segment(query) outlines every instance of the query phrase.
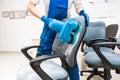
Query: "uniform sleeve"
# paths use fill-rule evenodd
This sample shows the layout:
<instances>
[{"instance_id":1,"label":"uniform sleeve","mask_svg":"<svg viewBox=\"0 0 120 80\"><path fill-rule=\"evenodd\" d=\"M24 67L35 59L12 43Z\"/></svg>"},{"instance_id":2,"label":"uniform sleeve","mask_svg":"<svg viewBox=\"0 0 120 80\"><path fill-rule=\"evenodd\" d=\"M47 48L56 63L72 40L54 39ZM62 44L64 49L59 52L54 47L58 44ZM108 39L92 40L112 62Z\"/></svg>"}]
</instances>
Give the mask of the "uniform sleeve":
<instances>
[{"instance_id":1,"label":"uniform sleeve","mask_svg":"<svg viewBox=\"0 0 120 80\"><path fill-rule=\"evenodd\" d=\"M35 5L39 4L40 0L29 0L31 1L35 4L37 4Z\"/></svg>"},{"instance_id":2,"label":"uniform sleeve","mask_svg":"<svg viewBox=\"0 0 120 80\"><path fill-rule=\"evenodd\" d=\"M83 8L82 1L80 0L74 0L74 7L77 8Z\"/></svg>"}]
</instances>

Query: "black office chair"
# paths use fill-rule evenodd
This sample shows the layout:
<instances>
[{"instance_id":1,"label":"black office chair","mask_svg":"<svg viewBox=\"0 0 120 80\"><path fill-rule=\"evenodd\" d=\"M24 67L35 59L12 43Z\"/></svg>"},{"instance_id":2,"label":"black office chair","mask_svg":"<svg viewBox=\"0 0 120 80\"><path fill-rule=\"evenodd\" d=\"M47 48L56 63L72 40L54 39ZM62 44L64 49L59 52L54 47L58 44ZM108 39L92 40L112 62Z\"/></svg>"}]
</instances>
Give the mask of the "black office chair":
<instances>
[{"instance_id":1,"label":"black office chair","mask_svg":"<svg viewBox=\"0 0 120 80\"><path fill-rule=\"evenodd\" d=\"M89 26L88 25L87 30L85 36L83 40L83 45L82 43L81 47L82 45L81 50L84 54L85 53L84 55L88 54L90 52L94 52L94 48L93 50L91 43L90 42L91 39L94 39L95 42L106 42L107 40L107 42L111 41L115 42L116 40L117 39L113 38L115 36L112 36L112 38L107 38L106 35L106 30L108 32L107 28L108 30L108 26L106 29L105 24L104 22L91 22ZM94 75L98 75L103 78L103 73L105 72L101 71L98 71L98 68L93 68L93 70L82 70L81 73L82 76L84 72L91 73L88 77L87 80L90 80ZM114 46L105 46L107 47L102 47L100 50L103 52L109 52L114 53L113 48L114 50ZM87 47L84 47L85 44ZM108 47L112 47L112 49L110 48ZM110 25L109 28L111 27ZM111 30L110 28L109 30ZM114 29L113 31L115 31ZM112 35L114 35L113 33Z\"/></svg>"},{"instance_id":2,"label":"black office chair","mask_svg":"<svg viewBox=\"0 0 120 80\"><path fill-rule=\"evenodd\" d=\"M45 55L34 58L34 59L29 55L28 50L32 49L33 48L37 48L41 46L33 46L27 47L22 49L23 54L30 60L30 65L26 65L20 68L18 72L17 80L67 80L69 76L67 71L68 71L77 65L77 60L76 58L79 47L86 31L86 27L83 26L83 27L80 26L81 30L77 35L76 37L76 41L73 45L65 43L61 43L58 38L58 36L56 36L53 46L53 51L51 55ZM49 59L53 59L54 58L60 58L62 64L61 66L56 63L52 61L49 61ZM81 19L81 21L77 21L80 19L76 18L74 19L80 24L82 23L79 22L83 22L84 18L85 17L80 17ZM82 24L83 25L84 25L84 23Z\"/></svg>"},{"instance_id":3,"label":"black office chair","mask_svg":"<svg viewBox=\"0 0 120 80\"><path fill-rule=\"evenodd\" d=\"M109 73L110 70L116 70L116 73L120 74L120 55L116 54L112 54L109 52L104 52L100 51L100 48L106 46L106 45L113 46L117 46L120 50L120 35L117 40L117 42L108 42L94 43L94 41L91 41L91 43L93 47L93 50L94 48L95 52L90 52L91 55L86 55L85 59L88 66L92 68L104 68L104 74L103 77L104 75L104 80L110 80L111 76ZM91 57L93 58L90 58Z\"/></svg>"}]
</instances>

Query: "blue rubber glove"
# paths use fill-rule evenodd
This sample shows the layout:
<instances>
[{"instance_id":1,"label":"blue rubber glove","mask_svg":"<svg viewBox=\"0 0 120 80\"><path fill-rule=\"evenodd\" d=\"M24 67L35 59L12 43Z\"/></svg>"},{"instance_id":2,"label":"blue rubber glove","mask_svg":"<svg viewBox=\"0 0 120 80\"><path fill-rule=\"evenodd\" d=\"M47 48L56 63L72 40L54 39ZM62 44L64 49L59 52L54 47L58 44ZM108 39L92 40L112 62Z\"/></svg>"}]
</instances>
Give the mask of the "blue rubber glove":
<instances>
[{"instance_id":1,"label":"blue rubber glove","mask_svg":"<svg viewBox=\"0 0 120 80\"><path fill-rule=\"evenodd\" d=\"M42 16L41 19L44 23L49 24L53 19L45 17L46 16Z\"/></svg>"},{"instance_id":2,"label":"blue rubber glove","mask_svg":"<svg viewBox=\"0 0 120 80\"><path fill-rule=\"evenodd\" d=\"M89 24L89 17L87 13L86 14L84 10L81 10L79 14L80 15L84 16L85 18L85 26L88 26Z\"/></svg>"}]
</instances>

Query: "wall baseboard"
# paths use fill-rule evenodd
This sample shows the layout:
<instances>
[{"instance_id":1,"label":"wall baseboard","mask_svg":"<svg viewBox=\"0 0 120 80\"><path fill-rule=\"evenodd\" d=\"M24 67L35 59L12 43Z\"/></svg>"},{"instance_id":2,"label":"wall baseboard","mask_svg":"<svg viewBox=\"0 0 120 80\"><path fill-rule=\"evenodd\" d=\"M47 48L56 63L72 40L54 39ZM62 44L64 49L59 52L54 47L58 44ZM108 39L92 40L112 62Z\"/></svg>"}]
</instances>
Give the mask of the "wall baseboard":
<instances>
[{"instance_id":1,"label":"wall baseboard","mask_svg":"<svg viewBox=\"0 0 120 80\"><path fill-rule=\"evenodd\" d=\"M0 51L0 53L21 53L21 51Z\"/></svg>"}]
</instances>

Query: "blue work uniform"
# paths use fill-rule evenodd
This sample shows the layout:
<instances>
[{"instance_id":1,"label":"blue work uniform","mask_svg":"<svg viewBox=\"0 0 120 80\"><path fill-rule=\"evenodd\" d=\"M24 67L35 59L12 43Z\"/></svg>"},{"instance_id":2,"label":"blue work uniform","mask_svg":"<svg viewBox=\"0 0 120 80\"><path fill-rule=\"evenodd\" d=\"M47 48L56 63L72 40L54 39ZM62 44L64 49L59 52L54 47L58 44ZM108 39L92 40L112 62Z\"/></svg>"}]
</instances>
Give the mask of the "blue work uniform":
<instances>
[{"instance_id":1,"label":"blue work uniform","mask_svg":"<svg viewBox=\"0 0 120 80\"><path fill-rule=\"evenodd\" d=\"M38 51L38 55L42 55L51 54L52 50L52 47L56 34L57 33L49 28L48 24L44 23L44 26L43 31L40 38L40 46L42 46L42 48L38 48L37 51ZM50 0L49 7L48 16L46 17L56 19L58 20L61 20L67 17L68 7L68 0Z\"/></svg>"}]
</instances>

